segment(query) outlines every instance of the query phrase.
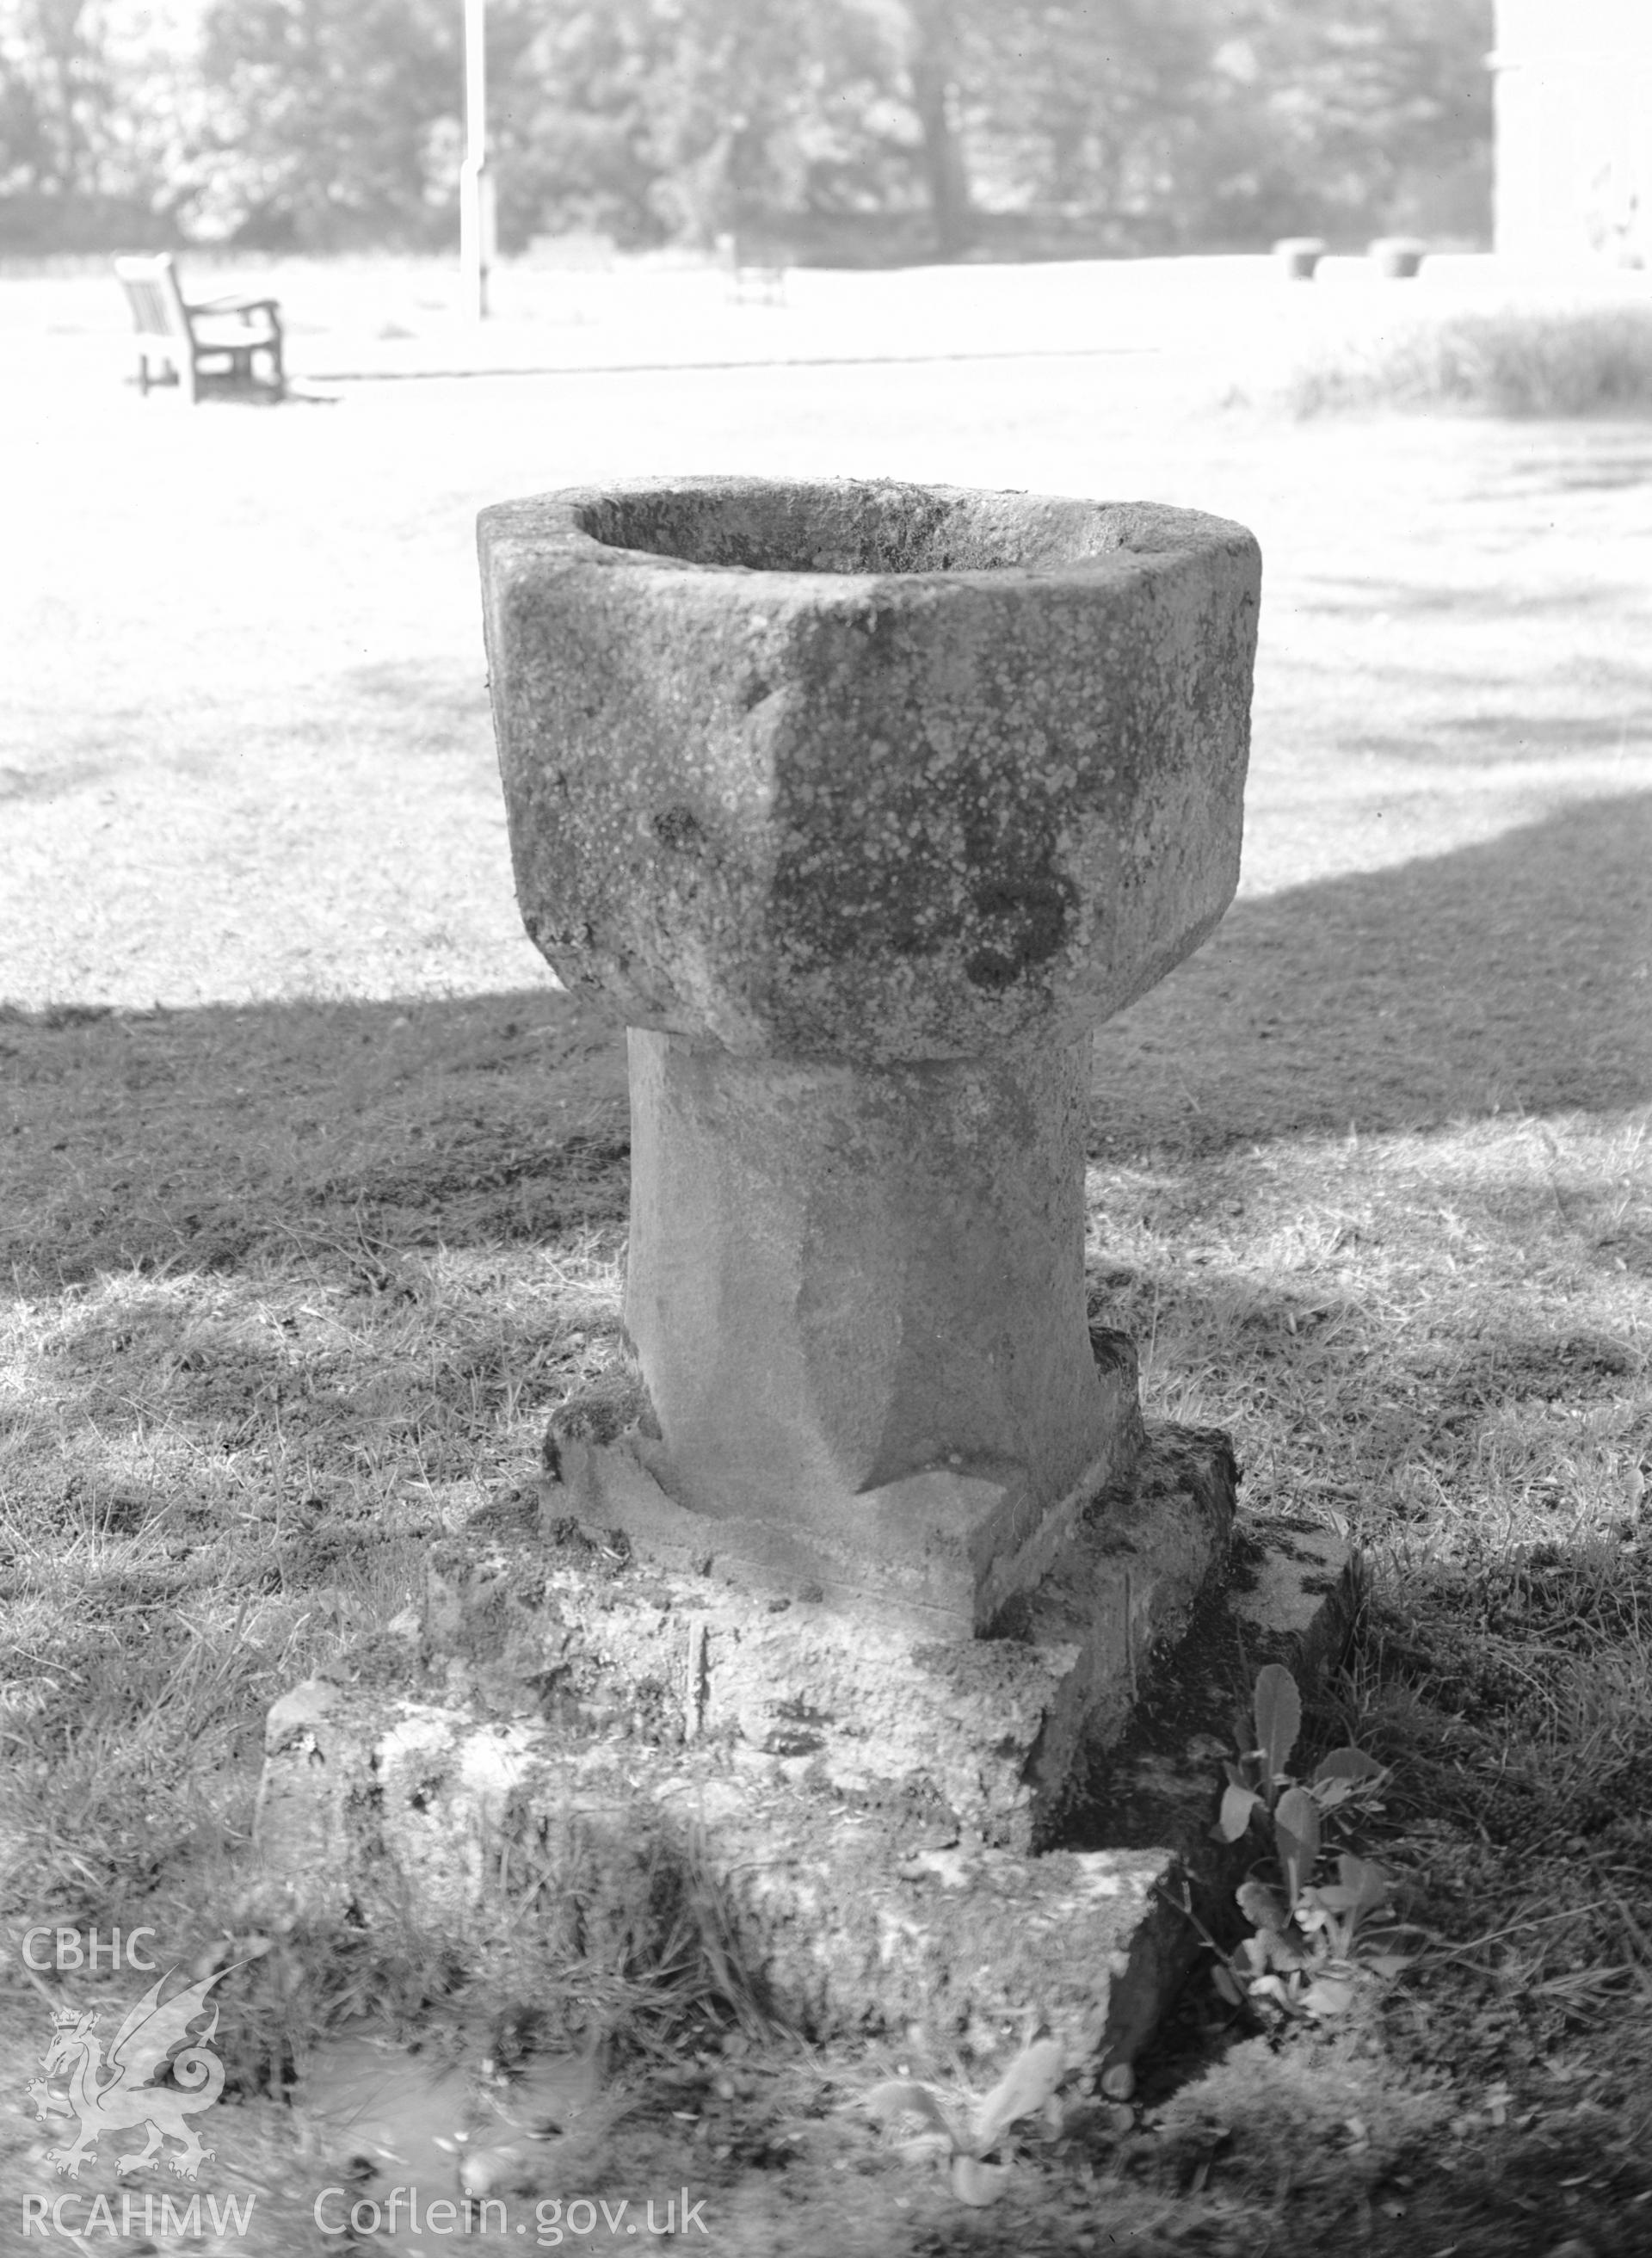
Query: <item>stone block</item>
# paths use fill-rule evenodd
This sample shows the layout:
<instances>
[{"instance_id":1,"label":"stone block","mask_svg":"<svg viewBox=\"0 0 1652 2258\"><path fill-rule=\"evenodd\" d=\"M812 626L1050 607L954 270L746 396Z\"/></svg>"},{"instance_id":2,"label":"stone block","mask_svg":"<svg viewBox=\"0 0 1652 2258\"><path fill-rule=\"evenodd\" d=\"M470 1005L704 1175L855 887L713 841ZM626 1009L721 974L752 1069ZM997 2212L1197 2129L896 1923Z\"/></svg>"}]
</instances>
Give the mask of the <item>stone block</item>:
<instances>
[{"instance_id":1,"label":"stone block","mask_svg":"<svg viewBox=\"0 0 1652 2258\"><path fill-rule=\"evenodd\" d=\"M1032 1843L1043 1741L1074 1655L998 1638L932 1649L854 1630L829 1610L634 1565L604 1579L563 1568L549 1580L545 1625L558 1651L602 1656L606 1681L582 1715L499 1719L464 1703L422 1701L311 1680L271 1709L255 1832L262 1873L247 1910L351 1922L412 1916L427 1934L464 1936L512 1915L513 1892L530 1892L542 1935L572 1960L618 1944L646 1956L682 1901L662 1878L712 1895L745 1980L784 2019L818 2037L916 2032L939 2051L996 2035L1011 2053L1030 2015L1046 2020L1077 2063L1133 2061L1198 1945L1180 1910L1184 1884L1219 1892L1230 1863L1210 1842L1238 1655L1258 1661L1258 1607L1296 1654L1328 1657L1348 1619L1348 1571L1325 1550L1245 1536L1238 1595L1252 1610L1241 1630L1222 1591L1204 1593L1185 1637L1145 1656L1134 1739L1116 1746L1107 1793L1067 1811L1066 1843L1039 1854ZM648 1736L614 1724L663 1681L672 1698Z\"/></svg>"},{"instance_id":2,"label":"stone block","mask_svg":"<svg viewBox=\"0 0 1652 2258\"><path fill-rule=\"evenodd\" d=\"M1028 1038L1068 1046L1159 979L1211 930L1237 884L1260 567L1254 537L1230 522L1164 507L875 482L704 479L568 491L490 507L479 521L490 675L520 903L528 931L569 985L599 988L629 1024L712 1041L740 1055L888 1062L985 1056Z\"/></svg>"}]
</instances>

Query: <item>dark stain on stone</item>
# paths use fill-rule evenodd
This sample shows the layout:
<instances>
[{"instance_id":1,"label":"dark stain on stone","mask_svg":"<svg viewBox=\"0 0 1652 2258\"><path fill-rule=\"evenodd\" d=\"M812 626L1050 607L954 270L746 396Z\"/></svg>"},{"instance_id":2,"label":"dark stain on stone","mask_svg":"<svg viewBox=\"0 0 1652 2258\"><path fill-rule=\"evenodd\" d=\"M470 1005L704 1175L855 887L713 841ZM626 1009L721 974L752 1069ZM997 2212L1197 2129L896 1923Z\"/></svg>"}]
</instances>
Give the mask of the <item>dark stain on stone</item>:
<instances>
[{"instance_id":1,"label":"dark stain on stone","mask_svg":"<svg viewBox=\"0 0 1652 2258\"><path fill-rule=\"evenodd\" d=\"M670 850L691 852L703 844L705 837L704 827L691 807L676 803L654 815L652 827L660 842Z\"/></svg>"},{"instance_id":2,"label":"dark stain on stone","mask_svg":"<svg viewBox=\"0 0 1652 2258\"><path fill-rule=\"evenodd\" d=\"M1002 992L1029 969L1046 962L1060 950L1075 904L1075 891L1071 883L1044 870L1017 884L999 877L975 889L972 905L983 939L965 962L966 976L974 985L991 992Z\"/></svg>"},{"instance_id":3,"label":"dark stain on stone","mask_svg":"<svg viewBox=\"0 0 1652 2258\"><path fill-rule=\"evenodd\" d=\"M1000 951L990 948L975 950L966 961L965 972L971 984L990 993L1003 993L1014 983L1018 969L1014 960Z\"/></svg>"}]
</instances>

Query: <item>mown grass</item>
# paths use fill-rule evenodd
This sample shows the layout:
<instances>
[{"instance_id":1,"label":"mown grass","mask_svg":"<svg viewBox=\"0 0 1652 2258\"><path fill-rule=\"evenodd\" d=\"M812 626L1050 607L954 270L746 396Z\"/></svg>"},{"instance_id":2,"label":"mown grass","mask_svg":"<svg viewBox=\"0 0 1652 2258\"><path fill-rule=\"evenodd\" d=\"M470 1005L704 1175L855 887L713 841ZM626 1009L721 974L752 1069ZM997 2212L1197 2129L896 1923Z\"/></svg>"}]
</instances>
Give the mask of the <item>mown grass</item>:
<instances>
[{"instance_id":1,"label":"mown grass","mask_svg":"<svg viewBox=\"0 0 1652 2258\"><path fill-rule=\"evenodd\" d=\"M272 2194L271 2252L317 2247L307 2202L319 2174L274 2096L316 2034L372 2010L424 2040L531 2047L524 2001L560 2036L610 2034L613 2108L571 2130L561 2182L625 2193L686 2152L728 2249L1315 2252L1337 2247L1518 2258L1576 2235L1603 2254L1642 2247L1652 2022L1647 1658L1652 913L1644 576L1623 569L1648 474L1637 434L1402 430L1161 429L1137 394L1103 413L1094 370L769 377L490 396L486 415L400 404L259 421L42 426L6 843L19 915L4 992L52 1008L0 1019L0 1985L22 2087L43 2006L15 1959L25 1925L152 1922L180 1960L260 1949L230 1995L242 2108L218 2112L220 2155L252 2155ZM532 976L504 873L474 628L469 517L477 501L592 474L590 457L628 467L870 470L1184 500L1253 518L1269 555L1245 893L1205 950L1101 1036L1092 1170L1092 1291L1138 1339L1152 1409L1234 1431L1250 1505L1345 1525L1367 1550L1372 1594L1356 1645L1313 1722L1321 1745L1356 1736L1394 1767L1379 1838L1427 1950L1386 2000L1329 2036L1237 2034L1209 1987L1191 1987L1127 2133L1088 2095L992 2212L963 2213L933 2167L878 2140L854 2105L908 2049L819 2051L759 2030L713 1899L685 1868L663 1877L658 1930L620 1965L551 1964L534 1948L531 1877L508 1935L272 1929L245 1895L264 1708L313 1670L443 1689L396 1629L437 1559L528 1544L520 1498L549 1407L607 1360L616 1327L626 1174L622 1060L613 1036ZM40 2183L24 2120L0 2117L0 2202Z\"/></svg>"},{"instance_id":2,"label":"mown grass","mask_svg":"<svg viewBox=\"0 0 1652 2258\"><path fill-rule=\"evenodd\" d=\"M624 1125L599 1109L529 1128L533 1077L489 1125L486 1154L446 1115L457 1061L412 1120L371 1129L371 1154L315 1139L295 1175L281 1106L266 1107L256 1132L232 1128L235 1160L196 1117L195 1074L218 1044L216 1028L152 1028L147 1040L113 1018L52 1029L14 1019L0 1043L30 1095L18 1140L53 1146L42 1240L9 1247L19 1285L44 1255L53 1283L14 1295L6 1311L0 1490L18 1674L6 1689L15 1769L11 1892L93 1917L195 1868L203 1843L245 1839L263 1707L280 1690L422 1595L428 1540L482 1505L546 1407L570 1389L614 1323L616 1209L623 1211ZM117 1137L74 1103L83 1078L114 1080L136 1040L147 1096ZM340 1127L343 1090L294 1076L291 1050L265 1063L292 1112L317 1107ZM175 1181L154 1172L158 1152L179 1164ZM526 1260L522 1245L549 1242L545 1260ZM176 1917L197 1926L202 1910L180 1900ZM37 1077L46 1052L67 1073ZM518 1023L500 1014L507 1054ZM471 1245L443 1245L443 1222Z\"/></svg>"},{"instance_id":3,"label":"mown grass","mask_svg":"<svg viewBox=\"0 0 1652 2258\"><path fill-rule=\"evenodd\" d=\"M1309 356L1282 381L1280 401L1299 416L1387 408L1428 413L1458 410L1528 418L1644 415L1652 411L1652 304L1626 304L1449 311L1340 341Z\"/></svg>"},{"instance_id":4,"label":"mown grass","mask_svg":"<svg viewBox=\"0 0 1652 2258\"><path fill-rule=\"evenodd\" d=\"M854 2129L854 2063L757 2038L763 2105L717 2098L739 1971L700 1952L716 1909L687 1903L668 1967L557 1971L522 1937L445 1957L428 1938L287 1935L238 1996L245 2083L273 2089L316 2030L372 2002L414 2027L499 2013L507 1994L540 2001L549 2033L599 2029L698 2077L685 2117L721 2126L709 2172L734 2249L805 2233L805 2197L869 2249L945 2230L954 2248L1060 2247L1125 2223L1145 2248L1309 2250L1362 2219L1372 2248L1409 2247L1423 2224L1464 2253L1540 2249L1556 2205L1603 2249L1640 2213L1651 2048L1652 1547L1641 1506L1652 1438L1646 1329L1652 1263L1652 1138L1634 1108L1489 1115L1339 1133L1301 1122L1319 1098L1273 1083L1253 1057L1239 1095L1273 1118L1237 1135L1145 1080L1132 1116L1102 1104L1091 1182L1093 1294L1141 1342L1151 1408L1234 1431L1251 1506L1345 1525L1372 1565L1372 1598L1356 1650L1320 1706L1324 1741L1356 1735L1394 1767L1382 1840L1428 1949L1387 2004L1338 2035L1251 2041L1237 2063L1155 2105L1129 2138L1081 2110L1003 2210L966 2220L922 2168ZM599 1105L571 1007L542 993L486 1007L496 1044L536 1062L525 1086L455 1154L431 1129L452 1092L435 1081L392 1122L325 1075L379 1082L409 1032L391 1007L351 1014L370 1041L316 1047L287 1104L329 1118L351 1159L288 1143L274 1102L239 1129L233 1232L203 1190L222 1160L218 1106L248 1067L213 1013L8 1025L25 1131L61 1148L43 1230L13 1212L1 1472L8 1632L6 1920L159 1925L181 1957L245 1931L246 1853L263 1708L303 1674L408 1668L386 1627L420 1594L429 1551L509 1515L549 1407L607 1360L617 1320L626 1157L612 1097ZM612 2186L661 2153L687 2090L641 2078L601 2153ZM155 1045L181 1071L149 1076L125 1114L87 1108L138 1043ZM187 1212L113 1194L159 1151L195 1190ZM1111 1033L1120 1053L1156 1043L1151 1002ZM1239 914L1209 977L1241 977L1247 935ZM1172 987L1163 1020L1199 1007ZM492 1054L473 1015L472 1061Z\"/></svg>"}]
</instances>

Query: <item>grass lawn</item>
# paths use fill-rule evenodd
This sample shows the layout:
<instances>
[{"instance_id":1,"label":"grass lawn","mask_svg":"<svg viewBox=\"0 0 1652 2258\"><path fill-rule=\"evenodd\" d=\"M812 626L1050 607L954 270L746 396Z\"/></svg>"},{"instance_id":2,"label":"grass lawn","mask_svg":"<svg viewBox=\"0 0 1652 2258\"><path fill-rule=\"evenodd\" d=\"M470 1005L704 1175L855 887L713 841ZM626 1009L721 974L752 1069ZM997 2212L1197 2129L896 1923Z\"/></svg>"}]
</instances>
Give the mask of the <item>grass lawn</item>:
<instances>
[{"instance_id":1,"label":"grass lawn","mask_svg":"<svg viewBox=\"0 0 1652 2258\"><path fill-rule=\"evenodd\" d=\"M1329 2034L1237 2034L1208 1985L1191 1989L1129 2126L1081 2105L992 2211L969 2212L848 2106L876 2074L852 2052L742 2033L711 1972L586 1971L585 2014L644 2048L556 2148L557 2185L595 2194L691 2181L724 2250L1084 2251L1539 2253L1652 2249L1652 423L1287 419L1210 406L1194 304L1163 326L1163 352L1073 349L1030 283L981 276L980 323L1000 358L338 385L336 401L263 411L126 396L88 356L72 278L59 343L37 340L9 485L0 957L0 2060L20 2098L50 2023L18 1955L30 1925L148 1923L181 1962L245 1943L245 1852L265 1707L308 1672L373 1671L436 1547L485 1547L534 1459L547 1410L611 1354L625 1231L625 1090L620 1040L557 988L516 923L486 710L471 526L485 501L649 470L879 473L1187 503L1250 522L1267 562L1241 898L1203 952L1098 1036L1091 1191L1093 1293L1139 1339L1152 1409L1232 1430L1251 1504L1345 1526L1367 1551L1372 1594L1355 1651L1310 1722L1322 1746L1355 1736L1393 1767L1371 1840L1426 1941L1417 1966ZM425 1941L287 1934L224 1991L238 2105L214 2112L223 2183L260 2192L259 2227L223 2248L320 2250L309 2205L335 2163L326 2132L271 2098L320 2030L369 1999L429 2031L501 2030L506 1992L571 1980L509 1953L456 1963ZM0 2122L0 2219L53 2182L22 2098Z\"/></svg>"}]
</instances>

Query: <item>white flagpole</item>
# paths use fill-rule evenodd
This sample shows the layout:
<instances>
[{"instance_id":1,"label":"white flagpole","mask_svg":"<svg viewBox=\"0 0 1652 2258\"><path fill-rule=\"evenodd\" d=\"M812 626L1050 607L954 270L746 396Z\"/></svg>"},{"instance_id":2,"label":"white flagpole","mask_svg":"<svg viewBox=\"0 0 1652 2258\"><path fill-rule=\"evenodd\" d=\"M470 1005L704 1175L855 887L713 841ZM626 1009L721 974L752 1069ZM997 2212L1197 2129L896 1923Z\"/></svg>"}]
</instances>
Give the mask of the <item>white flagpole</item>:
<instances>
[{"instance_id":1,"label":"white flagpole","mask_svg":"<svg viewBox=\"0 0 1652 2258\"><path fill-rule=\"evenodd\" d=\"M486 0L464 0L465 112L465 153L460 173L460 252L462 297L465 309L479 320L486 316L488 278L493 253L493 181L487 167L486 42Z\"/></svg>"}]
</instances>

